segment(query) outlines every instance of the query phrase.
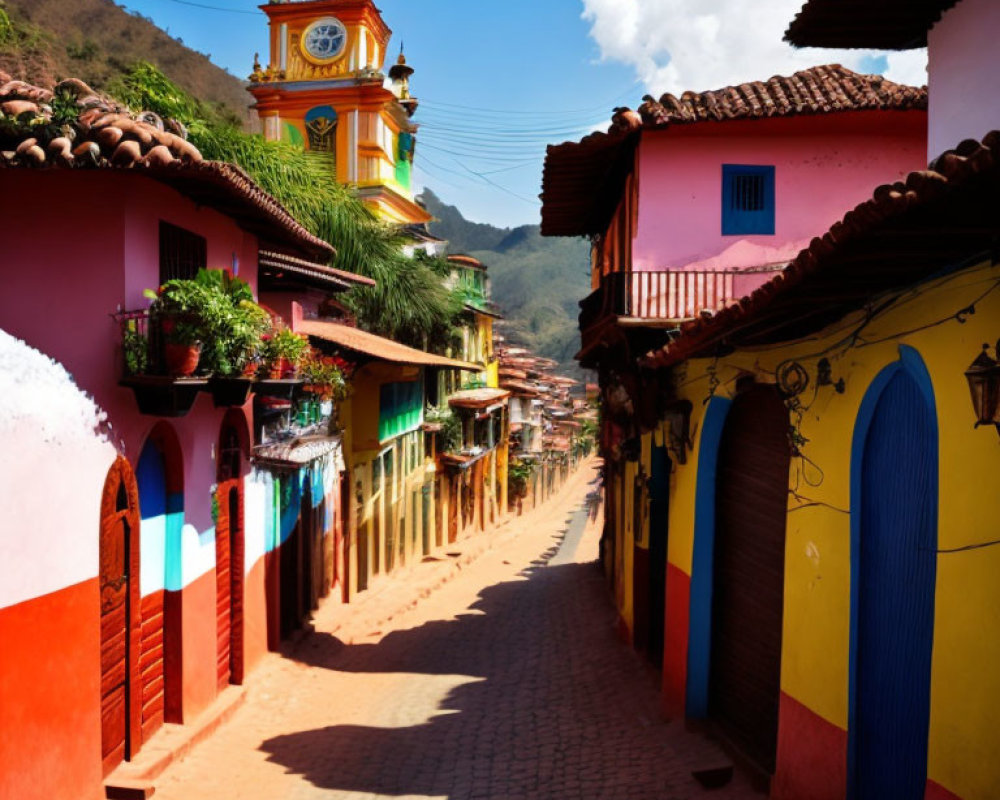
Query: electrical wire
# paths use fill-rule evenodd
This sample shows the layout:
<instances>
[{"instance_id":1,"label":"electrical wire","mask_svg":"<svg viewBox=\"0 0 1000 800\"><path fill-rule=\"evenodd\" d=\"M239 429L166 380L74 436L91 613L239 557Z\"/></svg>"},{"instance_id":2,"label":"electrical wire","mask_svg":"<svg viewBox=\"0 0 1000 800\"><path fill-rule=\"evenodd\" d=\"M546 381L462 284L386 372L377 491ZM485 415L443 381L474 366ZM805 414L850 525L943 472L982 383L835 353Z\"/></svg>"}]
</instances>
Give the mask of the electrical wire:
<instances>
[{"instance_id":1,"label":"electrical wire","mask_svg":"<svg viewBox=\"0 0 1000 800\"><path fill-rule=\"evenodd\" d=\"M250 10L233 9L195 2L192 0L166 0L173 3L210 10L238 14L259 15L263 13L259 10L250 11Z\"/></svg>"},{"instance_id":2,"label":"electrical wire","mask_svg":"<svg viewBox=\"0 0 1000 800\"><path fill-rule=\"evenodd\" d=\"M586 109L564 110L550 110L542 111L518 109L504 109L480 107L422 99L420 102L431 107L450 108L489 114L498 114L539 115L560 116L595 113L608 106L618 102L621 98L631 93L637 86L641 86L643 82L637 79L632 85L611 100Z\"/></svg>"}]
</instances>

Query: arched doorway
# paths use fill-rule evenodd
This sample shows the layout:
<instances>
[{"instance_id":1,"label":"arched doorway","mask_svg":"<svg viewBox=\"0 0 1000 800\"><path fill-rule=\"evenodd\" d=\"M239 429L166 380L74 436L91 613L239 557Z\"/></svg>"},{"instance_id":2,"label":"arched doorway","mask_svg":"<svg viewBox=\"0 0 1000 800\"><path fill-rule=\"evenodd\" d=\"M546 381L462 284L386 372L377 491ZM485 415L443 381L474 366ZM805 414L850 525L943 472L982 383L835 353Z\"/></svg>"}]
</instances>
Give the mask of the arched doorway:
<instances>
[{"instance_id":1,"label":"arched doorway","mask_svg":"<svg viewBox=\"0 0 1000 800\"><path fill-rule=\"evenodd\" d=\"M112 466L105 481L101 506L99 557L100 567L99 577L101 626L101 710L102 727L101 748L104 775L110 773L121 761L132 759L141 745L141 689L139 677L140 639L140 586L139 582L140 528L138 489L131 467L124 458L119 457Z\"/></svg>"},{"instance_id":2,"label":"arched doorway","mask_svg":"<svg viewBox=\"0 0 1000 800\"><path fill-rule=\"evenodd\" d=\"M314 107L309 110L305 117L305 125L308 137L310 151L326 153L330 161L336 175L336 153L338 116L336 111L328 105Z\"/></svg>"},{"instance_id":3,"label":"arched doorway","mask_svg":"<svg viewBox=\"0 0 1000 800\"><path fill-rule=\"evenodd\" d=\"M142 663L142 738L147 739L165 722L182 722L181 624L183 496L183 463L179 441L173 428L167 422L159 422L153 427L141 451L136 470L139 497L144 560L141 582Z\"/></svg>"},{"instance_id":4,"label":"arched doorway","mask_svg":"<svg viewBox=\"0 0 1000 800\"><path fill-rule=\"evenodd\" d=\"M708 713L722 734L764 772L772 775L775 768L780 685L784 574L784 555L790 458L787 409L774 386L754 386L736 396L723 428L717 463Z\"/></svg>"},{"instance_id":5,"label":"arched doorway","mask_svg":"<svg viewBox=\"0 0 1000 800\"><path fill-rule=\"evenodd\" d=\"M875 382L863 405L855 440L852 563L852 655L851 718L849 722L850 796L856 800L872 798L923 798L926 790L937 543L937 429L931 384L915 352L911 357L887 369Z\"/></svg>"},{"instance_id":6,"label":"arched doorway","mask_svg":"<svg viewBox=\"0 0 1000 800\"><path fill-rule=\"evenodd\" d=\"M243 647L243 617L245 560L244 539L244 467L247 457L247 438L245 421L241 412L233 410L227 413L221 428L217 460L216 529L217 637L217 685L220 692L230 684L242 684L244 676Z\"/></svg>"}]
</instances>

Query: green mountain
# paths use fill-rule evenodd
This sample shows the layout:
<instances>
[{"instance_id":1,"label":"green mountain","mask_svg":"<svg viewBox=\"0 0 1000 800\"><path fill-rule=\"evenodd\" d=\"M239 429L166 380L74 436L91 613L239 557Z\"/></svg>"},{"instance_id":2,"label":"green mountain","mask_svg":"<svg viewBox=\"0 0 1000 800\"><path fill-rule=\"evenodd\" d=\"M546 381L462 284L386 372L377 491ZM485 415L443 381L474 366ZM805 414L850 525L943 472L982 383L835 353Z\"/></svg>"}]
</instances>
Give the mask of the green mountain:
<instances>
[{"instance_id":1,"label":"green mountain","mask_svg":"<svg viewBox=\"0 0 1000 800\"><path fill-rule=\"evenodd\" d=\"M527 225L511 229L467 221L458 209L444 203L428 188L419 198L436 220L428 226L433 234L449 241L449 252L472 254L487 266L492 285L492 297L506 315L504 331L510 341L526 346L538 354L559 361L565 372L580 378L580 372L573 358L579 347L578 321L579 301L590 293L590 245L585 239L543 238L538 225Z\"/></svg>"},{"instance_id":2,"label":"green mountain","mask_svg":"<svg viewBox=\"0 0 1000 800\"><path fill-rule=\"evenodd\" d=\"M214 107L217 112L252 129L257 119L248 109L251 99L245 88L245 82L212 63L209 56L192 50L140 14L126 11L111 0L0 0L0 69L15 78L48 87L65 78L76 77L98 90L105 90L137 61L149 61L157 66L173 81L191 94Z\"/></svg>"}]
</instances>

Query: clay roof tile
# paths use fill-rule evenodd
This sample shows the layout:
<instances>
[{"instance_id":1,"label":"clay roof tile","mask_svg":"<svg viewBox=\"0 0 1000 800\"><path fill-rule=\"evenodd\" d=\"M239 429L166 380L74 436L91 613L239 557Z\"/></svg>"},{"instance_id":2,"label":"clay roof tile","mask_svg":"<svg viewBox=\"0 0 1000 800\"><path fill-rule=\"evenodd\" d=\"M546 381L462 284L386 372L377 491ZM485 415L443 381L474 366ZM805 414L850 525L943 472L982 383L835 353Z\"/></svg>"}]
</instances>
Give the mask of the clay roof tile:
<instances>
[{"instance_id":1,"label":"clay roof tile","mask_svg":"<svg viewBox=\"0 0 1000 800\"><path fill-rule=\"evenodd\" d=\"M88 85L76 79L64 80L50 91L0 74L0 111L3 116L16 117L30 112L34 118L29 126L21 120L0 130L0 168L93 168L137 171L170 185L204 204L224 207L229 214L263 236L317 257L329 258L334 252L331 246L305 229L283 206L239 168L231 164L205 161L197 148L181 136L165 129L165 122L150 112L134 116L110 98L98 96ZM53 109L45 104L57 94L74 101L79 109L76 120L69 125L72 134L52 130ZM170 121L170 127L183 132L183 126ZM72 147L67 146L67 138L72 139Z\"/></svg>"}]
</instances>

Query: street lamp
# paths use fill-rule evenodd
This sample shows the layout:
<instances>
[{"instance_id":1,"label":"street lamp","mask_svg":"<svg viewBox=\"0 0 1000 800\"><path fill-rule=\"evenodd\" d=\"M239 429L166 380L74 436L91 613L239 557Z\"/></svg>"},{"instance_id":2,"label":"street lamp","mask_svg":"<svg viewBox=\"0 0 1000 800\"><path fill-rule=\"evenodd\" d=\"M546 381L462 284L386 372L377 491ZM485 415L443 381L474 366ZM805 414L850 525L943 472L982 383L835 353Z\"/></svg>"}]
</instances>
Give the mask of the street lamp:
<instances>
[{"instance_id":1,"label":"street lamp","mask_svg":"<svg viewBox=\"0 0 1000 800\"><path fill-rule=\"evenodd\" d=\"M989 346L984 343L982 351L964 373L969 384L972 401L977 418L976 427L988 424L994 424L1000 433L1000 362L990 357L988 353ZM1000 342L997 349L1000 351Z\"/></svg>"}]
</instances>

